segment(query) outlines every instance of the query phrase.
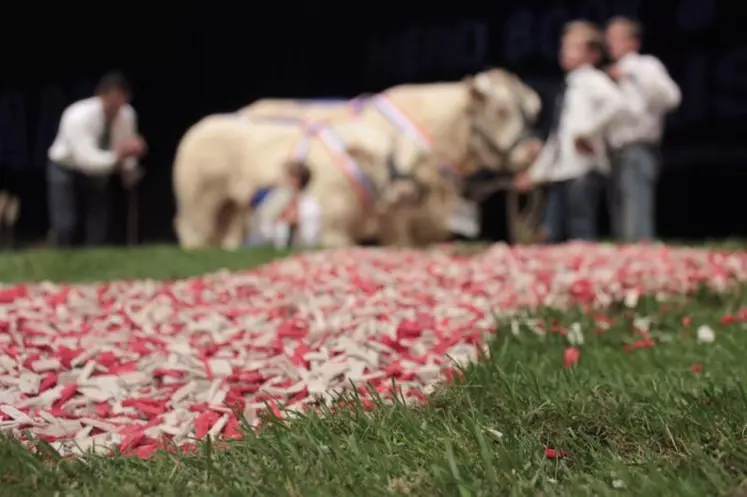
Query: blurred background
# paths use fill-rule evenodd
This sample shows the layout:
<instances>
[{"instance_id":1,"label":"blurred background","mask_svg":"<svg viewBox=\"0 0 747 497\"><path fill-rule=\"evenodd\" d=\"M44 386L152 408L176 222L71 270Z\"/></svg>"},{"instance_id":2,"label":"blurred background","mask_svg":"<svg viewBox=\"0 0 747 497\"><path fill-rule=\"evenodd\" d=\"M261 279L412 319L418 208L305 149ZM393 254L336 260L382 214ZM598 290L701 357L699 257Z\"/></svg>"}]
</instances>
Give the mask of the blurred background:
<instances>
[{"instance_id":1,"label":"blurred background","mask_svg":"<svg viewBox=\"0 0 747 497\"><path fill-rule=\"evenodd\" d=\"M489 66L501 66L516 72L542 94L546 111L561 78L557 57L559 28L573 17L602 23L616 14L641 19L646 29L643 52L659 56L683 90L684 104L669 118L663 150L663 166L658 195L658 231L664 239L693 239L747 236L744 200L747 183L747 35L736 2L709 0L580 0L525 0L438 2L417 1L364 3L299 1L294 5L278 2L181 1L171 2L132 0L124 3L108 2L70 4L31 2L3 6L6 28L1 29L3 76L0 86L0 188L18 193L22 204L16 239L19 245L34 245L45 241L47 230L45 171L47 149L53 140L62 110L73 101L90 95L98 78L109 69L121 69L132 79L140 129L151 149L144 162L147 172L138 194L140 242L173 242L172 221L174 210L170 171L176 145L187 128L206 114L233 111L261 97L349 97L403 83L458 79ZM504 203L498 195L483 204L483 239L505 239ZM112 229L112 243L125 241L127 197L120 189L111 192L117 210Z\"/></svg>"}]
</instances>

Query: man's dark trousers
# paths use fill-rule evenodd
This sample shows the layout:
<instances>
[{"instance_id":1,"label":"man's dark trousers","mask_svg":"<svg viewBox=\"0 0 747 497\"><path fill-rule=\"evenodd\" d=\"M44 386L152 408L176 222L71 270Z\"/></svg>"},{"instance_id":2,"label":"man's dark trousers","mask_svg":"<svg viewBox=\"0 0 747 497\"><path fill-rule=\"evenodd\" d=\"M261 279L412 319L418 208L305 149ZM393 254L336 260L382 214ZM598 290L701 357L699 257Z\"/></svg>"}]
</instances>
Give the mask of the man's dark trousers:
<instances>
[{"instance_id":1,"label":"man's dark trousers","mask_svg":"<svg viewBox=\"0 0 747 497\"><path fill-rule=\"evenodd\" d=\"M107 240L110 205L109 186L110 175L87 175L50 161L47 170L49 219L55 245L61 247L71 247L75 245L77 232L83 220L83 241L86 246L97 246L105 244Z\"/></svg>"}]
</instances>

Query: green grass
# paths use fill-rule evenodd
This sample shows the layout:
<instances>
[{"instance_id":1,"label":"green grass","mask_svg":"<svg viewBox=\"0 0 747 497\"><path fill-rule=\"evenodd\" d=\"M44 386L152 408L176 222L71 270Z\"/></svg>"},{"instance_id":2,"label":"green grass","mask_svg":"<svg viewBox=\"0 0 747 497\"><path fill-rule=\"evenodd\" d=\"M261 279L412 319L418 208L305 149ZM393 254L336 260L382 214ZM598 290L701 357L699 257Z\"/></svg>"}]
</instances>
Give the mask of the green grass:
<instances>
[{"instance_id":1,"label":"green grass","mask_svg":"<svg viewBox=\"0 0 747 497\"><path fill-rule=\"evenodd\" d=\"M540 320L565 326L580 321L586 338L578 365L563 370L564 338L555 332L540 337L524 326L517 337L502 327L487 358L465 370L463 379L436 391L427 407L412 408L397 404L366 413L357 408L327 416L310 415L287 423L273 421L263 431L220 449L206 442L195 456L178 456L161 453L152 462L122 457L61 460L27 452L11 439L0 439L0 496L80 495L212 495L371 496L623 495L658 496L747 495L747 364L747 331L742 324L720 325L721 317L747 304L747 292L720 297L704 292L664 307L644 300L635 313L652 317L657 346L625 353L624 346L634 341L630 311L616 307L607 313L616 323L604 333L596 334L591 318L579 312L537 311ZM0 275L5 279L41 279L49 277L88 279L144 275L172 277L225 267L234 268L271 257L250 252L182 254L164 247L119 255L115 253L13 255L0 257ZM707 323L717 332L714 344L697 343L695 329ZM568 452L562 459L546 458L546 446ZM690 327L681 325L684 315L693 318ZM702 373L692 373L692 364L702 364Z\"/></svg>"},{"instance_id":2,"label":"green grass","mask_svg":"<svg viewBox=\"0 0 747 497\"><path fill-rule=\"evenodd\" d=\"M161 280L193 276L222 269L236 270L252 267L288 254L288 252L265 249L239 250L232 252L213 250L186 252L178 250L171 246L150 246L127 249L111 248L91 250L72 250L68 251L36 250L0 253L0 283L23 282L35 282L46 280L65 282L79 282L120 279L142 279L149 278Z\"/></svg>"}]
</instances>

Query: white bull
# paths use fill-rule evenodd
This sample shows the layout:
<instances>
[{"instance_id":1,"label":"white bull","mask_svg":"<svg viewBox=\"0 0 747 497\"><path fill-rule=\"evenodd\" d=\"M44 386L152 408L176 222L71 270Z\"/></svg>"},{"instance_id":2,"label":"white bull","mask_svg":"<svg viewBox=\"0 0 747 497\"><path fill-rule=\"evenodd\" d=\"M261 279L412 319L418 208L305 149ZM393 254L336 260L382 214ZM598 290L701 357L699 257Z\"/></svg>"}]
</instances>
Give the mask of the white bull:
<instances>
[{"instance_id":1,"label":"white bull","mask_svg":"<svg viewBox=\"0 0 747 497\"><path fill-rule=\"evenodd\" d=\"M313 121L337 122L347 120L351 116L384 130L393 130L417 140L423 148L432 150L439 158L439 168L449 167L458 179L459 186L441 184L422 206L412 208L400 214L398 222L407 224L414 241L419 244L445 241L451 234L450 220L459 195L470 180L478 178L480 173L517 172L527 168L536 157L540 143L528 134L541 109L541 101L537 93L511 73L498 69L491 69L459 82L399 85L373 96L356 99L346 104L335 104L276 99L260 100L240 110L245 116L288 116Z\"/></svg>"},{"instance_id":2,"label":"white bull","mask_svg":"<svg viewBox=\"0 0 747 497\"><path fill-rule=\"evenodd\" d=\"M316 122L320 121L331 122L338 122L357 117L358 112L366 102L364 98L349 100L334 99L302 100L267 98L259 100L240 110L240 113L253 118L295 117L307 122Z\"/></svg>"},{"instance_id":3,"label":"white bull","mask_svg":"<svg viewBox=\"0 0 747 497\"><path fill-rule=\"evenodd\" d=\"M186 249L216 246L234 250L243 242L252 196L260 189L278 185L285 170L284 166L290 159L305 163L313 174L307 191L320 205L323 216L322 245L333 247L348 246L370 235L371 226L386 228L381 231L388 244L407 245L411 243L390 219L397 205L418 200L417 186L433 183L436 169L429 161L435 160L433 154L420 148L410 140L392 140L392 135L361 121L318 127L312 135L304 127L293 124L249 119L238 114L207 116L190 128L180 142L175 159L173 177L177 208L175 227L181 246ZM294 158L292 153L303 148L306 152Z\"/></svg>"}]
</instances>

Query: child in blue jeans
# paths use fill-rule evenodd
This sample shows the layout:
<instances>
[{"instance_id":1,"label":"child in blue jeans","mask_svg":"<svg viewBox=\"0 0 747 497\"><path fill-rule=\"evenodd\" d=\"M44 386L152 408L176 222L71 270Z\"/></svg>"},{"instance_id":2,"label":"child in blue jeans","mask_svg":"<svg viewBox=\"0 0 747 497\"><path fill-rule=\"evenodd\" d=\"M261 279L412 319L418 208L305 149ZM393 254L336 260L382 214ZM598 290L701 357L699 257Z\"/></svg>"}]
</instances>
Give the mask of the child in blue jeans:
<instances>
[{"instance_id":1,"label":"child in blue jeans","mask_svg":"<svg viewBox=\"0 0 747 497\"><path fill-rule=\"evenodd\" d=\"M604 136L607 127L624 109L623 96L611 79L597 68L603 53L603 36L593 24L583 21L573 21L566 26L561 42L560 64L566 73L565 84L558 97L550 133L538 158L528 171L516 178L515 186L518 191L526 191L541 183L547 185L547 197L542 225L544 242L557 243L570 239L591 241L597 239L597 218L598 202L604 188L603 176L609 173L609 164Z\"/></svg>"}]
</instances>

